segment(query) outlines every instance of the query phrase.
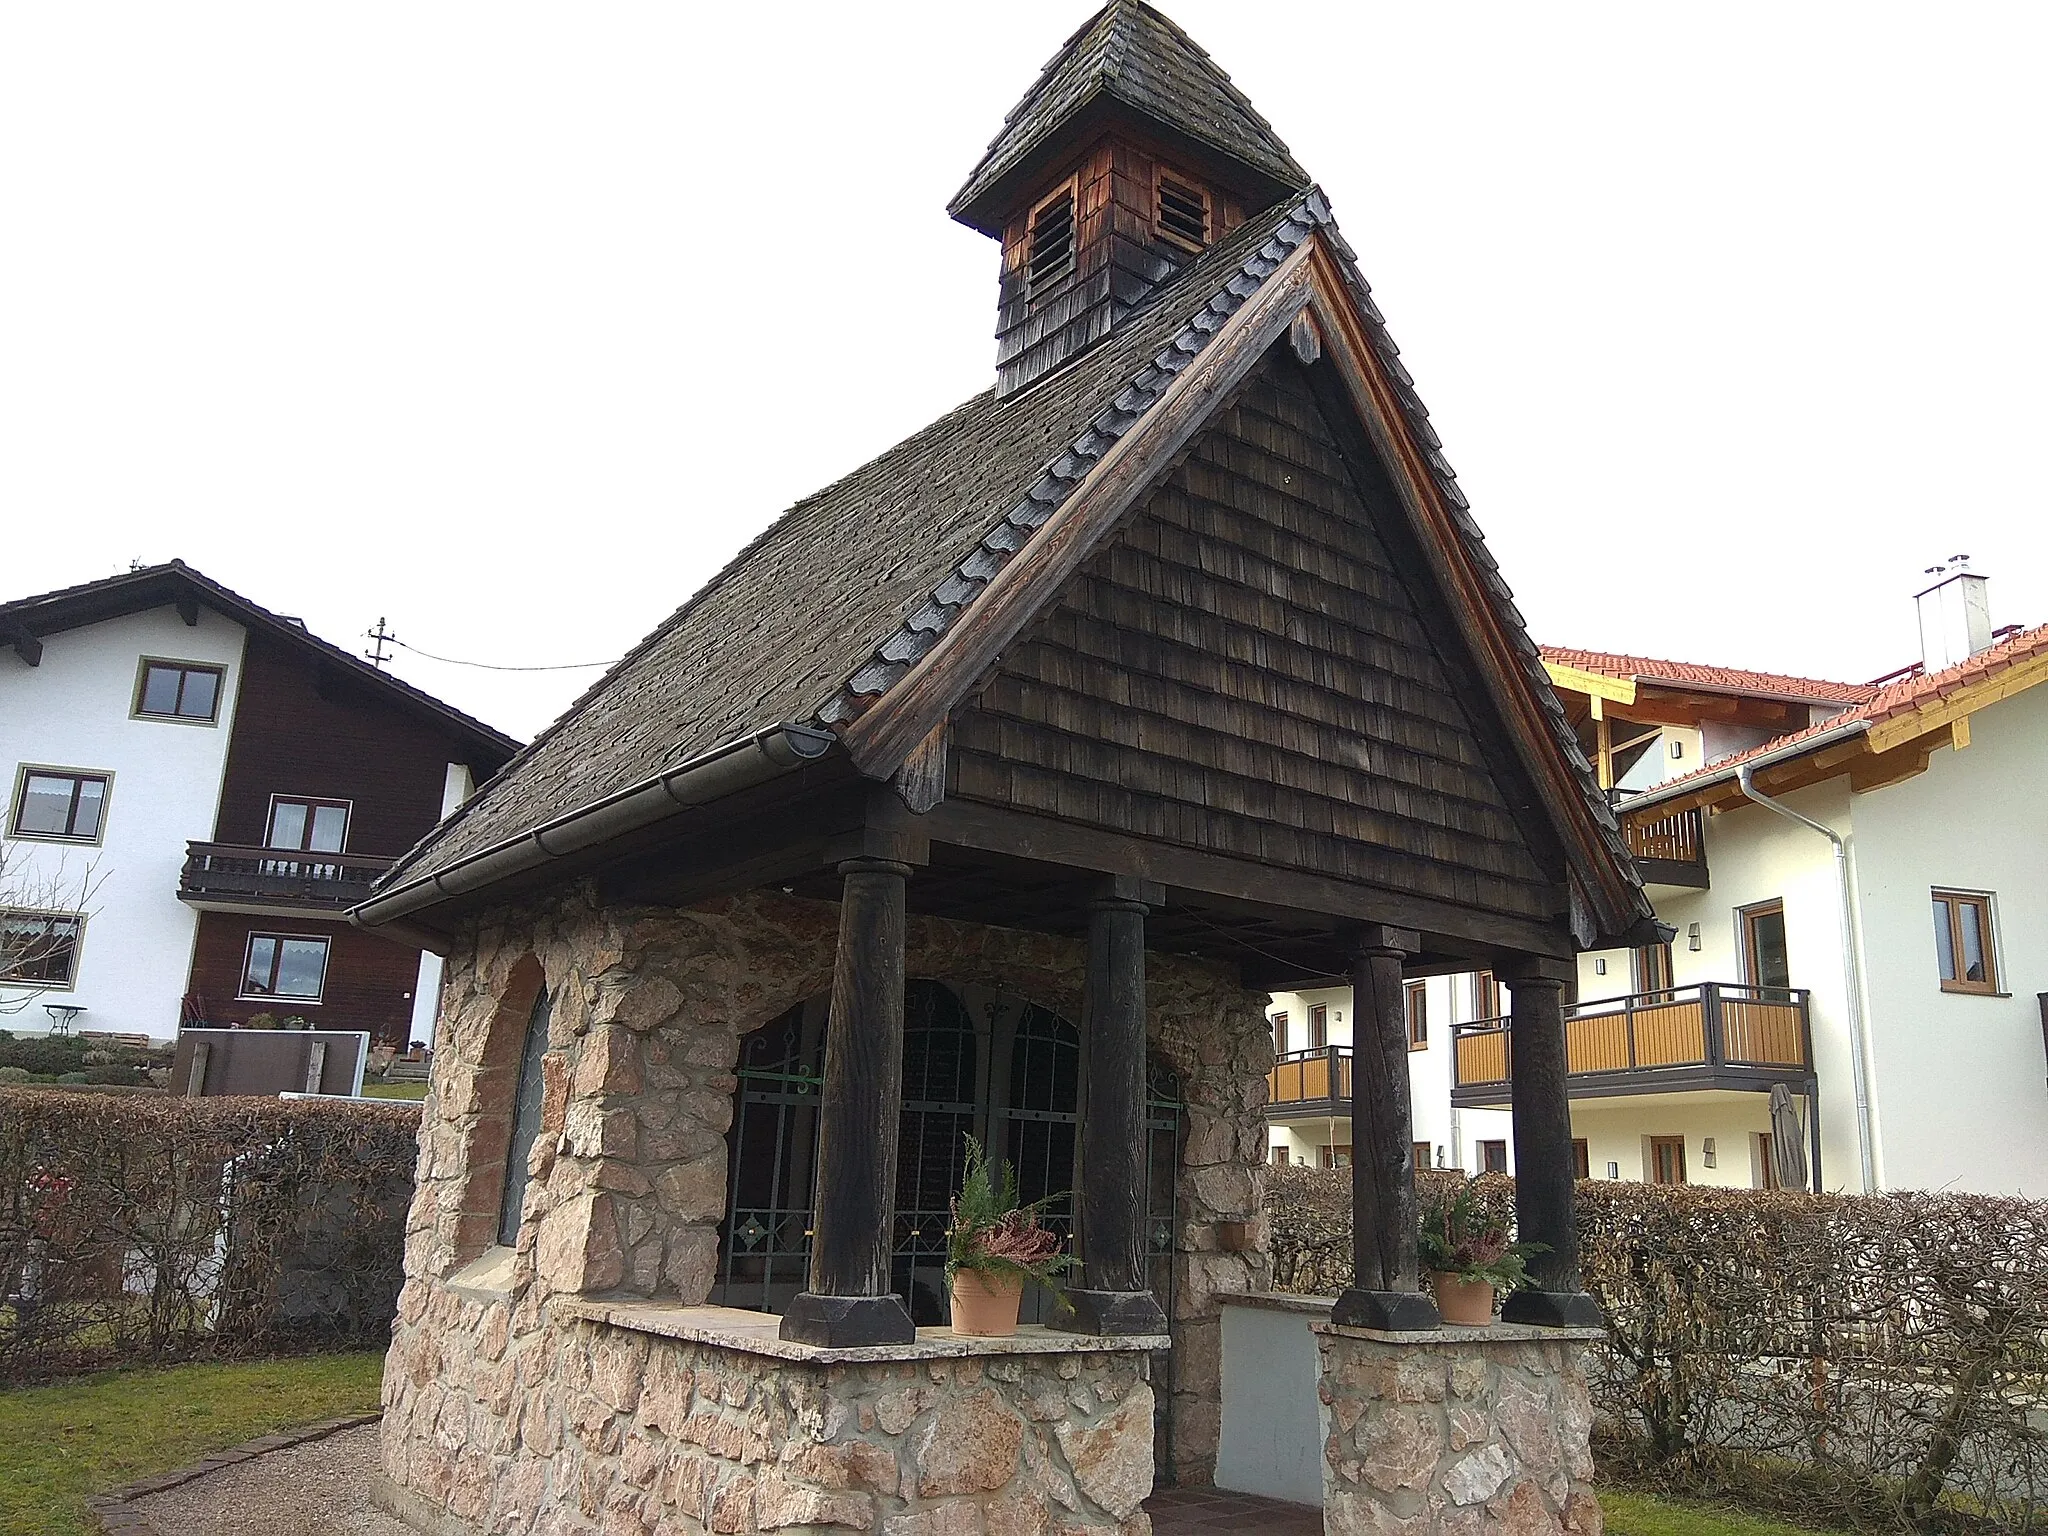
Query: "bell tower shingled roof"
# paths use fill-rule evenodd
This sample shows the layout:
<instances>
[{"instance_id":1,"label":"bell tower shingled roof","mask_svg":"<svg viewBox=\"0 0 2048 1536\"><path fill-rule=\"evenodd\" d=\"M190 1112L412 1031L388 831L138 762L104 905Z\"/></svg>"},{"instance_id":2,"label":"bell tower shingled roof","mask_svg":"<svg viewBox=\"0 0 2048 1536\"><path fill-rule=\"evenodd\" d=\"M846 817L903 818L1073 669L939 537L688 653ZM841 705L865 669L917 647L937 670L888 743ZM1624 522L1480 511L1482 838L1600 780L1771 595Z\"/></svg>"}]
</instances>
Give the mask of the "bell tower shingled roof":
<instances>
[{"instance_id":1,"label":"bell tower shingled roof","mask_svg":"<svg viewBox=\"0 0 2048 1536\"><path fill-rule=\"evenodd\" d=\"M1172 21L1142 0L1112 0L1072 35L1005 121L1004 126L948 208L954 219L999 238L1004 220L1054 165L1112 120L1134 123L1241 195L1248 213L1262 210L1311 181L1264 118L1209 55Z\"/></svg>"}]
</instances>

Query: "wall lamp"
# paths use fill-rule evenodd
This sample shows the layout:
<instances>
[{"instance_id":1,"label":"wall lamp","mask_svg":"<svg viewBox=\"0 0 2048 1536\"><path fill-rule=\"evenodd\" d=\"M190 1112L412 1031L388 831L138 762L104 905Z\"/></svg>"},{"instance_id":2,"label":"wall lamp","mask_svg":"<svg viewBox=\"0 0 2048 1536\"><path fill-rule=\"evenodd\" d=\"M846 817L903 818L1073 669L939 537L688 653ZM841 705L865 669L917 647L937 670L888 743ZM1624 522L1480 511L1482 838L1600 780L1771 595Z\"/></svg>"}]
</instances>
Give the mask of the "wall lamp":
<instances>
[{"instance_id":1,"label":"wall lamp","mask_svg":"<svg viewBox=\"0 0 2048 1536\"><path fill-rule=\"evenodd\" d=\"M1692 922L1688 928L1688 949L1692 952L1699 952L1702 947L1701 931L1699 922Z\"/></svg>"}]
</instances>

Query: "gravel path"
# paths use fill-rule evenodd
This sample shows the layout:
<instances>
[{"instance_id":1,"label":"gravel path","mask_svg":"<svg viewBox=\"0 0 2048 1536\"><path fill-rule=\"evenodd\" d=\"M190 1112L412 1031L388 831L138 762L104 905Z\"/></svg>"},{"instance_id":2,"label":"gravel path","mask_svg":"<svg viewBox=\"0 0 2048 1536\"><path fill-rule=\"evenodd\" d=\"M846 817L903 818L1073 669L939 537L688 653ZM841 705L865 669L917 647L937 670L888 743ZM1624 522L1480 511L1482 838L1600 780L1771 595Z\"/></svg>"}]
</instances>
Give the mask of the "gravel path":
<instances>
[{"instance_id":1,"label":"gravel path","mask_svg":"<svg viewBox=\"0 0 2048 1536\"><path fill-rule=\"evenodd\" d=\"M408 1527L371 1506L369 1496L370 1475L378 1466L378 1428L373 1423L249 1460L163 1492L134 1500L131 1507L164 1536L416 1536Z\"/></svg>"}]
</instances>

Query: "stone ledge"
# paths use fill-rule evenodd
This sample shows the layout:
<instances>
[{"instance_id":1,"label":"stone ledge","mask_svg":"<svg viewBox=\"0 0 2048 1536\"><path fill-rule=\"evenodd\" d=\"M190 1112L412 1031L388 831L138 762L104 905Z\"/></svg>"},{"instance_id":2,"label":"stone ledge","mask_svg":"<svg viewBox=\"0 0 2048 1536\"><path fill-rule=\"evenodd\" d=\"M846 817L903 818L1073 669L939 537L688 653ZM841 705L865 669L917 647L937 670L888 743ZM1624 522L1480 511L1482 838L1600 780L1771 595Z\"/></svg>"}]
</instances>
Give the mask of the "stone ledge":
<instances>
[{"instance_id":1,"label":"stone ledge","mask_svg":"<svg viewBox=\"0 0 2048 1536\"><path fill-rule=\"evenodd\" d=\"M1550 1327L1498 1322L1484 1327L1448 1324L1429 1330L1384 1330L1336 1325L1324 1322L1308 1325L1317 1334L1396 1344L1422 1345L1433 1344L1465 1346L1470 1345L1557 1342L1602 1342L1609 1337L1606 1329L1593 1328Z\"/></svg>"},{"instance_id":2,"label":"stone ledge","mask_svg":"<svg viewBox=\"0 0 2048 1536\"><path fill-rule=\"evenodd\" d=\"M1315 1296L1283 1292L1261 1291L1257 1292L1218 1292L1215 1298L1220 1305L1298 1313L1306 1315L1328 1317L1337 1299L1332 1296Z\"/></svg>"},{"instance_id":3,"label":"stone ledge","mask_svg":"<svg viewBox=\"0 0 2048 1536\"><path fill-rule=\"evenodd\" d=\"M959 1334L948 1328L920 1328L913 1343L827 1349L779 1338L780 1318L774 1314L708 1305L692 1306L557 1296L547 1304L551 1315L587 1320L613 1327L789 1361L831 1364L913 1361L946 1358L1029 1355L1075 1355L1164 1351L1172 1346L1166 1335L1101 1336L1061 1333L1033 1325L1022 1327L1014 1336L992 1337ZM1528 1329L1531 1336L1558 1337L1562 1330Z\"/></svg>"}]
</instances>

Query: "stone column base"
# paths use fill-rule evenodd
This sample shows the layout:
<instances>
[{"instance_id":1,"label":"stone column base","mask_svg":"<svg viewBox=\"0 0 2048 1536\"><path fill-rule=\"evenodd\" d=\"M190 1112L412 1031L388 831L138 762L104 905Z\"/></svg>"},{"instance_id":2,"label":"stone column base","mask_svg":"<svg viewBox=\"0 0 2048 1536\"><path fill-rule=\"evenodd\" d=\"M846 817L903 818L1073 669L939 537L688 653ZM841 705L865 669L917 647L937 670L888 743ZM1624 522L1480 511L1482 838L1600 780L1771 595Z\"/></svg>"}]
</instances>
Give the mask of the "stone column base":
<instances>
[{"instance_id":1,"label":"stone column base","mask_svg":"<svg viewBox=\"0 0 2048 1536\"><path fill-rule=\"evenodd\" d=\"M1589 1444L1593 1415L1584 1361L1588 1347L1605 1335L1598 1329L1542 1329L1504 1324L1401 1333L1314 1323L1319 1348L1324 1457L1324 1529L1331 1536L1475 1536L1502 1530L1537 1536L1601 1536L1603 1520L1590 1483L1593 1467Z\"/></svg>"},{"instance_id":2,"label":"stone column base","mask_svg":"<svg viewBox=\"0 0 2048 1536\"><path fill-rule=\"evenodd\" d=\"M1098 1336L1162 1335L1169 1332L1167 1321L1151 1291L1120 1292L1071 1288L1062 1293L1063 1304L1047 1327L1055 1331Z\"/></svg>"}]
</instances>

